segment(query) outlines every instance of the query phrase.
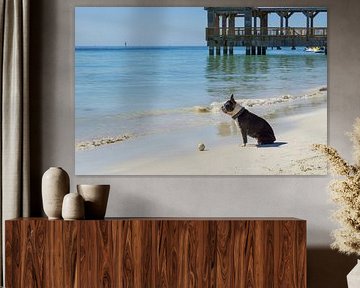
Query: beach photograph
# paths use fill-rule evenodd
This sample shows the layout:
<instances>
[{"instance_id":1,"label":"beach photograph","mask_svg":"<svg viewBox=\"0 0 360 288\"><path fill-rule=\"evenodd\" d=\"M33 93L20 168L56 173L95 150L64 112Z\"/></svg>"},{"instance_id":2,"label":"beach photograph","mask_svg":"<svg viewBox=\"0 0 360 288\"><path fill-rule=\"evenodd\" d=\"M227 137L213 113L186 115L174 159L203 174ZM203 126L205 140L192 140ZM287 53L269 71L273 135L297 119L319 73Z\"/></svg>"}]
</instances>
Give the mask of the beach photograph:
<instances>
[{"instance_id":1,"label":"beach photograph","mask_svg":"<svg viewBox=\"0 0 360 288\"><path fill-rule=\"evenodd\" d=\"M326 42L327 14L326 9L321 8L310 11L287 7L270 8L262 7L218 8L194 7L75 7L75 44L74 51L75 95L74 99L75 125L75 175L327 175L327 163L325 158L312 150L312 144L327 144L327 47ZM261 136L270 129L275 137L267 141ZM230 109L227 104L236 103Z\"/></svg>"}]
</instances>

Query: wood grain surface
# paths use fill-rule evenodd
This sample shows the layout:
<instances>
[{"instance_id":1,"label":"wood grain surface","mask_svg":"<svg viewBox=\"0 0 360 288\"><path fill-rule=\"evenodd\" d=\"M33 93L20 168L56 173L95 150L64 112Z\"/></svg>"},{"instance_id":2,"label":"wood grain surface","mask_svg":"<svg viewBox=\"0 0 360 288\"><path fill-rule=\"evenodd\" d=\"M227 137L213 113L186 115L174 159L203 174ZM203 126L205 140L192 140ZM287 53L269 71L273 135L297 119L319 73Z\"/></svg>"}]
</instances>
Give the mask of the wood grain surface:
<instances>
[{"instance_id":1,"label":"wood grain surface","mask_svg":"<svg viewBox=\"0 0 360 288\"><path fill-rule=\"evenodd\" d=\"M6 287L84 287L88 288L111 287L168 287L172 288L199 287L281 288L306 288L306 224L305 220L289 219L230 219L146 219L119 219L74 221L50 220L39 218L25 218L6 221Z\"/></svg>"}]
</instances>

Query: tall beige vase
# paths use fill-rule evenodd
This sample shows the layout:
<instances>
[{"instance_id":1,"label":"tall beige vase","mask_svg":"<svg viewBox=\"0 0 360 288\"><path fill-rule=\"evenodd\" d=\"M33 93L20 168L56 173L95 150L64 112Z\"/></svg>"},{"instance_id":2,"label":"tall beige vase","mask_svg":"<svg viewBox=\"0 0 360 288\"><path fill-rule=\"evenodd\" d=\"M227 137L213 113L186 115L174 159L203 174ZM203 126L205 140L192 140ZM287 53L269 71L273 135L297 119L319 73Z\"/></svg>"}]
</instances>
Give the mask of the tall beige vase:
<instances>
[{"instance_id":1,"label":"tall beige vase","mask_svg":"<svg viewBox=\"0 0 360 288\"><path fill-rule=\"evenodd\" d=\"M49 219L61 219L62 207L63 199L65 195L69 193L69 182L70 184L69 176L66 171L59 167L51 167L43 174L42 181L42 192L43 208L45 213Z\"/></svg>"}]
</instances>

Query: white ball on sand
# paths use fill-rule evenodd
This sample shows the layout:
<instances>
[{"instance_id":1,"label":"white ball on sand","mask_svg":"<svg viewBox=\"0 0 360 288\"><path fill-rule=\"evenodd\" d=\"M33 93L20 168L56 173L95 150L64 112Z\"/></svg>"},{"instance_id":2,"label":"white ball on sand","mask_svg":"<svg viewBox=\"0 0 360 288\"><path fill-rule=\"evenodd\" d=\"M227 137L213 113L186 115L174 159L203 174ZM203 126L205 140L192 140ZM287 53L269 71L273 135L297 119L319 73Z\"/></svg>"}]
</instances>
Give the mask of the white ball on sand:
<instances>
[{"instance_id":1,"label":"white ball on sand","mask_svg":"<svg viewBox=\"0 0 360 288\"><path fill-rule=\"evenodd\" d=\"M201 144L198 144L198 150L200 151L204 151L205 149L205 145L203 143L199 143Z\"/></svg>"}]
</instances>

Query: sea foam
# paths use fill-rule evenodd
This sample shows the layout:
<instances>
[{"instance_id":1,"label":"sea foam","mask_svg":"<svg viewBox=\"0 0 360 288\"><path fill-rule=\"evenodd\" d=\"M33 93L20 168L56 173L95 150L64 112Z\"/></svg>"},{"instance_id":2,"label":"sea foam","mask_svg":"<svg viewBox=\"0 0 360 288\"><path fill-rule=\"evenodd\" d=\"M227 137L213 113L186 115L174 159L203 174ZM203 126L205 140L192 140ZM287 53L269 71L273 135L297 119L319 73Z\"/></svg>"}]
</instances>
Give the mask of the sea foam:
<instances>
[{"instance_id":1,"label":"sea foam","mask_svg":"<svg viewBox=\"0 0 360 288\"><path fill-rule=\"evenodd\" d=\"M248 99L236 99L236 101L245 107L261 107L274 105L279 104L289 103L302 100L319 97L326 97L327 93L327 89L328 88L324 87L314 91L301 95L284 95L277 97L266 98ZM207 106L195 106L191 108L191 111L199 113L207 113L211 112L216 113L221 112L221 108L224 103L222 102L214 102Z\"/></svg>"},{"instance_id":2,"label":"sea foam","mask_svg":"<svg viewBox=\"0 0 360 288\"><path fill-rule=\"evenodd\" d=\"M118 142L122 142L131 138L131 136L129 135L121 135L112 137L111 136L93 139L88 141L81 141L76 143L76 150L90 150L100 146L117 143Z\"/></svg>"}]
</instances>

